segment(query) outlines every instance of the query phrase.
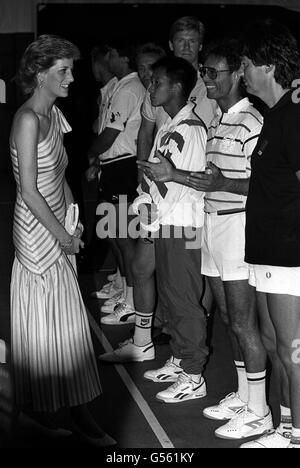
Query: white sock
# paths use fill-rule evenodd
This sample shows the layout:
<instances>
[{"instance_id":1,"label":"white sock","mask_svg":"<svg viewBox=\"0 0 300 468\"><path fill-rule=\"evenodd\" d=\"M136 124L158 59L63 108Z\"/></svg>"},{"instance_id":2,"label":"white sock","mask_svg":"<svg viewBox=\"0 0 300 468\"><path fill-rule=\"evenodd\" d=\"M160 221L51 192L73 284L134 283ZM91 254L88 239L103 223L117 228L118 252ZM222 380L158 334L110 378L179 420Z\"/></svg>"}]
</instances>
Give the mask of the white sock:
<instances>
[{"instance_id":1,"label":"white sock","mask_svg":"<svg viewBox=\"0 0 300 468\"><path fill-rule=\"evenodd\" d=\"M248 400L248 383L246 371L245 367L245 363L242 361L234 361L236 368L237 375L238 379L238 390L237 392L240 398L243 402L247 402Z\"/></svg>"},{"instance_id":2,"label":"white sock","mask_svg":"<svg viewBox=\"0 0 300 468\"><path fill-rule=\"evenodd\" d=\"M286 407L282 405L280 405L280 424L278 428L278 430L282 433L287 432L291 432L292 428L292 422L291 413L291 409Z\"/></svg>"},{"instance_id":3,"label":"white sock","mask_svg":"<svg viewBox=\"0 0 300 468\"><path fill-rule=\"evenodd\" d=\"M173 355L173 363L178 366L181 367L180 365L181 359L175 358Z\"/></svg>"},{"instance_id":4,"label":"white sock","mask_svg":"<svg viewBox=\"0 0 300 468\"><path fill-rule=\"evenodd\" d=\"M153 314L151 315L147 314L143 314L139 312L136 312L135 326L134 337L134 344L138 346L144 346L152 342L151 333Z\"/></svg>"},{"instance_id":5,"label":"white sock","mask_svg":"<svg viewBox=\"0 0 300 468\"><path fill-rule=\"evenodd\" d=\"M266 387L265 383L266 377L266 370L258 373L247 373L248 385L249 393L248 404L248 408L253 411L257 415L262 417L267 415L269 410L266 401Z\"/></svg>"},{"instance_id":6,"label":"white sock","mask_svg":"<svg viewBox=\"0 0 300 468\"><path fill-rule=\"evenodd\" d=\"M120 273L120 271L118 267L117 270L117 275L115 280L114 281L115 286L119 289L123 289L123 279Z\"/></svg>"},{"instance_id":7,"label":"white sock","mask_svg":"<svg viewBox=\"0 0 300 468\"><path fill-rule=\"evenodd\" d=\"M294 444L300 445L300 429L298 428L292 427L292 438L291 442Z\"/></svg>"},{"instance_id":8,"label":"white sock","mask_svg":"<svg viewBox=\"0 0 300 468\"><path fill-rule=\"evenodd\" d=\"M123 290L123 294L125 298L126 297L127 291L127 286L126 277L124 276L120 277L122 278L122 282L123 286L122 285Z\"/></svg>"},{"instance_id":9,"label":"white sock","mask_svg":"<svg viewBox=\"0 0 300 468\"><path fill-rule=\"evenodd\" d=\"M134 310L134 304L133 291L133 287L127 286L126 297L126 303L129 304Z\"/></svg>"},{"instance_id":10,"label":"white sock","mask_svg":"<svg viewBox=\"0 0 300 468\"><path fill-rule=\"evenodd\" d=\"M203 374L187 374L192 378L193 382L198 383L200 383L202 375Z\"/></svg>"}]
</instances>

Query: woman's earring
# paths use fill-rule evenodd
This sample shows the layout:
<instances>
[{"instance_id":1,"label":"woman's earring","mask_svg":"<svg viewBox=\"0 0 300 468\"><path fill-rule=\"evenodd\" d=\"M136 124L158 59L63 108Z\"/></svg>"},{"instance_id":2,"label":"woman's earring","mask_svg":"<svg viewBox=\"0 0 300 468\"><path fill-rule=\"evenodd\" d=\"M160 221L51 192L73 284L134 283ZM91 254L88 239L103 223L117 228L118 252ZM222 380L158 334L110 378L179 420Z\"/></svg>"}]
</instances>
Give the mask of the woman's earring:
<instances>
[{"instance_id":1,"label":"woman's earring","mask_svg":"<svg viewBox=\"0 0 300 468\"><path fill-rule=\"evenodd\" d=\"M39 83L39 88L42 88L44 84L43 80L40 80Z\"/></svg>"}]
</instances>

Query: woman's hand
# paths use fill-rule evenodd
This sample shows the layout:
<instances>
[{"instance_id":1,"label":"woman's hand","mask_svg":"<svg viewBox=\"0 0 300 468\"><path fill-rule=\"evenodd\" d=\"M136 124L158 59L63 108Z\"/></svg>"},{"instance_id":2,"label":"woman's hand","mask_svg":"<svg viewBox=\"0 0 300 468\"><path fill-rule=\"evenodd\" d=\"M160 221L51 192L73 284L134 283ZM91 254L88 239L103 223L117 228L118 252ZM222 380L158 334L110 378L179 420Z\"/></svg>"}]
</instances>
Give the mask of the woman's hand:
<instances>
[{"instance_id":1,"label":"woman's hand","mask_svg":"<svg viewBox=\"0 0 300 468\"><path fill-rule=\"evenodd\" d=\"M84 229L84 228L80 221L79 221L73 235L78 238L81 239Z\"/></svg>"},{"instance_id":2,"label":"woman's hand","mask_svg":"<svg viewBox=\"0 0 300 468\"><path fill-rule=\"evenodd\" d=\"M80 249L80 248L84 248L84 242L79 238L74 236L70 236L70 238L68 241L61 243L60 244L62 251L68 255L71 255L79 253Z\"/></svg>"}]
</instances>

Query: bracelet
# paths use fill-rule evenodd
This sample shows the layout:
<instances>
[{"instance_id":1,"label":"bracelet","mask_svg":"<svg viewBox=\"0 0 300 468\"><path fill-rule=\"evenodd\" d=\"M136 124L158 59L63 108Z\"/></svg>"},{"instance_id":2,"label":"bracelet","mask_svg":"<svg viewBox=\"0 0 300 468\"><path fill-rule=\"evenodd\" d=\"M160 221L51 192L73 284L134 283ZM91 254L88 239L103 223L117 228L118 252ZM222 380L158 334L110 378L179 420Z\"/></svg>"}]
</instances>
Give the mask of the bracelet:
<instances>
[{"instance_id":1,"label":"bracelet","mask_svg":"<svg viewBox=\"0 0 300 468\"><path fill-rule=\"evenodd\" d=\"M69 240L63 242L59 242L62 249L67 249L71 247L72 245L72 241L73 243L72 235L69 239Z\"/></svg>"}]
</instances>

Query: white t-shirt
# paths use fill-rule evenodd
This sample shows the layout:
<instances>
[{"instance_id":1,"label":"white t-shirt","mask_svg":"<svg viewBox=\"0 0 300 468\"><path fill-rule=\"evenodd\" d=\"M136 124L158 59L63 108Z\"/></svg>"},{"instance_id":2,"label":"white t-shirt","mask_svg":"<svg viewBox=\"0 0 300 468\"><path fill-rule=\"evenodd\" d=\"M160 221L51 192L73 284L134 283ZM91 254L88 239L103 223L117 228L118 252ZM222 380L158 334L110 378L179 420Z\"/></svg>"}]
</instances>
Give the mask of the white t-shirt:
<instances>
[{"instance_id":1,"label":"white t-shirt","mask_svg":"<svg viewBox=\"0 0 300 468\"><path fill-rule=\"evenodd\" d=\"M189 171L201 171L205 170L205 150L207 135L206 130L201 120L196 117L193 111L193 103L189 103L183 107L173 119L171 119L159 129L149 158L149 162L159 162L154 153L158 150L166 157L171 160L176 168ZM204 192L197 191L184 185L173 182L168 182L164 183L151 181L145 176L138 190L140 194L151 202L155 203L158 209L158 218L159 224L164 225L202 227L204 222Z\"/></svg>"},{"instance_id":2,"label":"white t-shirt","mask_svg":"<svg viewBox=\"0 0 300 468\"><path fill-rule=\"evenodd\" d=\"M104 153L100 157L100 161L104 161L136 156L137 136L141 121L140 109L145 95L145 89L140 80L136 72L133 72L118 81L112 96L105 128L113 128L120 131L112 146Z\"/></svg>"},{"instance_id":3,"label":"white t-shirt","mask_svg":"<svg viewBox=\"0 0 300 468\"><path fill-rule=\"evenodd\" d=\"M109 109L111 104L111 99L118 81L118 80L115 76L108 81L108 83L100 89L101 101L99 106L98 121L98 135L103 131L105 127L107 122Z\"/></svg>"}]
</instances>

